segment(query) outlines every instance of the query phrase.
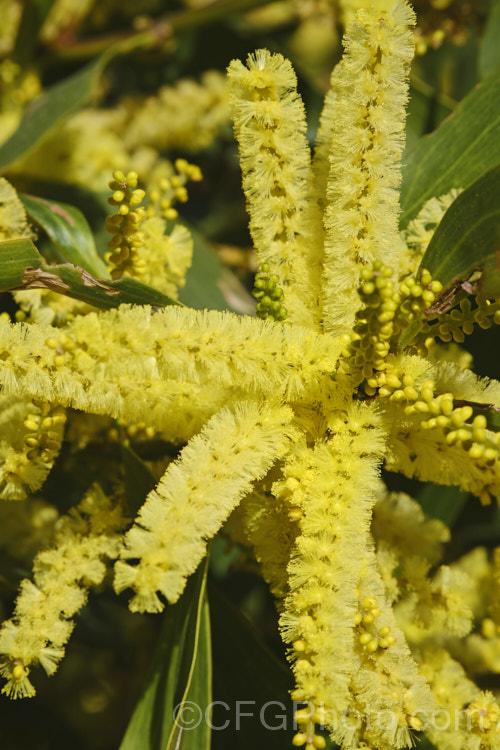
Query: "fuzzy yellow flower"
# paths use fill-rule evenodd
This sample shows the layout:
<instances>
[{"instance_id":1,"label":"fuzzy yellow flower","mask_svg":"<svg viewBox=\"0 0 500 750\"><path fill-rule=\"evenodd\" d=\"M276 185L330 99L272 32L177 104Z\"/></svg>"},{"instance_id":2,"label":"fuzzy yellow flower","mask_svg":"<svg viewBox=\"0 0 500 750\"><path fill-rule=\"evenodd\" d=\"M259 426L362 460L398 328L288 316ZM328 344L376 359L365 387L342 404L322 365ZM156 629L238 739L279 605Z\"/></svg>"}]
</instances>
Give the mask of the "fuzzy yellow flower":
<instances>
[{"instance_id":1,"label":"fuzzy yellow flower","mask_svg":"<svg viewBox=\"0 0 500 750\"><path fill-rule=\"evenodd\" d=\"M148 497L117 549L112 542L103 551L92 543L93 554L116 557L114 587L119 592L132 588L131 610L156 613L181 596L186 580L206 554L207 543L227 521L252 548L278 601L281 631L296 680L293 698L314 706L314 711L298 710L295 745L325 746L315 726L324 725L343 748L372 747L381 750L411 746L435 711L458 709L471 719L470 748L498 747L497 703L471 683L436 634L448 624L448 638L467 635L479 608L469 590L479 574L470 561L433 570L448 534L445 526L426 519L407 495L388 495L379 478L382 468L425 480L462 487L486 502L500 494L499 440L482 413L474 415L473 405L500 405L500 383L483 381L433 348L436 339L451 337L451 323L418 325L422 312L430 308L442 286L418 266L427 241L429 205L403 236L398 233L400 170L414 15L406 0L398 0L391 10L360 10L346 33L344 58L334 71L321 119L314 158L307 143L304 109L290 62L263 49L228 66L230 97L253 239L261 267L259 297L266 319L173 307L159 311L128 307L76 317L58 329L0 321L0 380L6 394L113 417L129 424L145 423L173 442L188 442ZM23 646L21 635L37 628L25 584L16 613L14 638L12 621L0 631L0 649L10 694L27 694L26 671L42 651ZM431 736L438 748L459 747L465 735L461 726ZM465 305L454 330L470 333L470 312ZM416 321L414 336L400 349L401 332ZM496 304L480 307L480 317L496 314ZM413 623L412 616L419 608L430 617ZM450 198L438 197L438 215ZM72 616L84 594L63 615ZM62 644L47 634L44 643ZM67 585L75 593L77 575Z\"/></svg>"}]
</instances>

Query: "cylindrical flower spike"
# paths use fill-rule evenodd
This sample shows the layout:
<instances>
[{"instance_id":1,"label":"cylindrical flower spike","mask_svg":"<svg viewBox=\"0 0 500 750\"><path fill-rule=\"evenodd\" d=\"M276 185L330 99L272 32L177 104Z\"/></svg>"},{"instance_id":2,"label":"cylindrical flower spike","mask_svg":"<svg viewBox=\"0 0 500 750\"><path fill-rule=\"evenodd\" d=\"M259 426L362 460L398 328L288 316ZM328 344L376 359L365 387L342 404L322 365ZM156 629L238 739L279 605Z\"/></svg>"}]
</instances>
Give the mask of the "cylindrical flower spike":
<instances>
[{"instance_id":1,"label":"cylindrical flower spike","mask_svg":"<svg viewBox=\"0 0 500 750\"><path fill-rule=\"evenodd\" d=\"M329 111L326 126L332 126L329 154L329 175L326 190L324 284L323 288L324 310L323 322L326 330L338 335L351 328L359 303L356 291L363 265L379 261L396 269L397 253L401 243L398 232L398 188L400 180L399 162L404 144L405 107L408 89L407 76L413 53L412 36L408 28L416 20L407 0L398 0L391 13L371 13L360 11L346 34L344 59L332 74L332 92L328 97L333 103L333 113ZM324 130L320 130L322 152L326 136Z\"/></svg>"},{"instance_id":2,"label":"cylindrical flower spike","mask_svg":"<svg viewBox=\"0 0 500 750\"><path fill-rule=\"evenodd\" d=\"M296 77L289 62L278 54L272 55L266 50L258 50L255 54L249 55L246 68L240 61L233 60L228 69L231 108L235 131L239 146L244 188L250 217L250 231L261 263L268 263L271 271L279 276L284 289L289 321L316 328L319 322L318 296L323 232L312 176L311 157L306 137L306 124L304 108L296 89Z\"/></svg>"},{"instance_id":3,"label":"cylindrical flower spike","mask_svg":"<svg viewBox=\"0 0 500 750\"><path fill-rule=\"evenodd\" d=\"M276 460L284 455L297 434L292 424L293 412L287 407L261 405L252 402L238 404L233 410L225 409L214 416L204 429L182 452L178 461L171 464L156 489L151 492L140 511L136 522L126 536L120 559L116 566L115 589L119 592L130 586L136 592L129 606L134 611L162 611L163 605L158 596L160 592L169 602L176 602L183 590L186 579L196 568L206 553L206 545L239 502L250 490L254 481L261 479Z\"/></svg>"},{"instance_id":4,"label":"cylindrical flower spike","mask_svg":"<svg viewBox=\"0 0 500 750\"><path fill-rule=\"evenodd\" d=\"M357 609L357 589L368 538L372 508L376 500L378 466L385 446L378 416L371 407L362 405L330 415L329 423L330 439L312 449L300 442L289 456L283 468L283 479L274 484L273 491L281 502L287 503L291 509L300 508L302 514L298 522L299 531L290 552L288 594L284 602L280 623L283 639L292 645L291 658L297 684L293 699L325 707L327 717L342 715L352 703L351 685L353 661L355 617Z\"/></svg>"},{"instance_id":5,"label":"cylindrical flower spike","mask_svg":"<svg viewBox=\"0 0 500 750\"><path fill-rule=\"evenodd\" d=\"M40 551L34 560L34 581L26 579L22 582L13 617L3 623L0 632L0 674L8 680L1 692L13 698L34 696L35 691L28 677L32 666L41 665L48 675L54 674L64 653L64 647L75 625L70 620L86 601L88 588L101 584L106 572L105 559L115 559L118 554L122 528L125 523L120 506L114 505L96 484L89 490L77 509L58 520L53 547Z\"/></svg>"}]
</instances>

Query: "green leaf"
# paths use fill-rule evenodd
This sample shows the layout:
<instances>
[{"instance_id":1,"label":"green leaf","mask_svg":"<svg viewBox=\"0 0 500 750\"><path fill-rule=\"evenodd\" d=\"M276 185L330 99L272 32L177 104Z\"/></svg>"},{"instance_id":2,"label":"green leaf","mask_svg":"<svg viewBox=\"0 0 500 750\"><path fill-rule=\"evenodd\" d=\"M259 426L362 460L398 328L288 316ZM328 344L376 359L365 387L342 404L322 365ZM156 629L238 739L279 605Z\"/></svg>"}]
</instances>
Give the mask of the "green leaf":
<instances>
[{"instance_id":1,"label":"green leaf","mask_svg":"<svg viewBox=\"0 0 500 750\"><path fill-rule=\"evenodd\" d=\"M23 283L23 279L26 268L31 267L39 267L41 261L41 257L31 240L25 239L19 239L17 240L11 240L0 243L0 291L6 291L20 287Z\"/></svg>"},{"instance_id":2,"label":"green leaf","mask_svg":"<svg viewBox=\"0 0 500 750\"><path fill-rule=\"evenodd\" d=\"M58 250L59 260L63 262L68 262L81 267L95 277L100 278L105 278L109 275L106 266L97 253L92 232L85 217L79 209L68 204L51 201L29 195L18 194L31 220L38 224L48 235Z\"/></svg>"},{"instance_id":3,"label":"green leaf","mask_svg":"<svg viewBox=\"0 0 500 750\"><path fill-rule=\"evenodd\" d=\"M189 580L183 595L177 603L167 607L151 671L147 679L144 691L137 705L120 746L119 750L210 750L210 725L205 719L205 713L211 702L211 679L210 628L208 606L206 595L206 578L207 564L206 559ZM179 703L185 707L179 711Z\"/></svg>"},{"instance_id":4,"label":"green leaf","mask_svg":"<svg viewBox=\"0 0 500 750\"><path fill-rule=\"evenodd\" d=\"M110 309L125 303L133 304L150 305L161 307L172 305L178 305L179 303L161 292L145 284L134 278L124 276L114 281L93 279L83 269L67 264L56 266L47 266L43 269L54 274L68 287L65 293L69 296L86 302L102 309Z\"/></svg>"},{"instance_id":5,"label":"green leaf","mask_svg":"<svg viewBox=\"0 0 500 750\"><path fill-rule=\"evenodd\" d=\"M180 219L181 223L185 225L191 233L194 244L192 265L186 276L186 284L184 288L179 290L179 298L181 302L195 309L232 310L239 313L252 314L255 308L255 302L237 278L219 259L209 242L195 229L184 220ZM171 228L169 224L167 231Z\"/></svg>"},{"instance_id":6,"label":"green leaf","mask_svg":"<svg viewBox=\"0 0 500 750\"><path fill-rule=\"evenodd\" d=\"M454 188L466 188L490 168L500 163L500 75L494 73L468 95L458 106L454 114L447 118L432 135L424 137L408 152L403 170L403 180L401 196L401 226L405 227L411 219L415 217L425 202L432 197L439 197Z\"/></svg>"},{"instance_id":7,"label":"green leaf","mask_svg":"<svg viewBox=\"0 0 500 750\"><path fill-rule=\"evenodd\" d=\"M459 195L447 211L436 230L422 260L421 267L428 269L434 278L438 279L445 288L459 280L467 280L474 271L482 271L482 276L478 282L480 294L491 297L500 296L500 203L498 199L500 192L500 165L489 171L473 183L469 188Z\"/></svg>"},{"instance_id":8,"label":"green leaf","mask_svg":"<svg viewBox=\"0 0 500 750\"><path fill-rule=\"evenodd\" d=\"M54 0L24 0L22 4L22 14L20 23L12 56L14 60L24 68L33 57L38 41L39 32L54 3Z\"/></svg>"},{"instance_id":9,"label":"green leaf","mask_svg":"<svg viewBox=\"0 0 500 750\"><path fill-rule=\"evenodd\" d=\"M423 510L429 517L441 520L448 526L452 526L462 510L468 498L468 493L462 491L458 488L453 486L444 486L431 483L427 483L424 488L419 494L417 499Z\"/></svg>"},{"instance_id":10,"label":"green leaf","mask_svg":"<svg viewBox=\"0 0 500 750\"><path fill-rule=\"evenodd\" d=\"M500 46L499 42L500 36L500 0L491 0L490 10L488 19L482 42L479 61L480 72L483 78L487 76L490 72L500 65Z\"/></svg>"},{"instance_id":11,"label":"green leaf","mask_svg":"<svg viewBox=\"0 0 500 750\"><path fill-rule=\"evenodd\" d=\"M208 600L205 592L200 618L200 624L196 655L196 659L193 663L190 674L191 678L180 699L176 701L174 708L180 707L176 714L176 720L169 735L165 750L210 750L211 742L211 705L212 675L210 618ZM184 714L187 708L187 716Z\"/></svg>"},{"instance_id":12,"label":"green leaf","mask_svg":"<svg viewBox=\"0 0 500 750\"><path fill-rule=\"evenodd\" d=\"M90 94L107 59L101 56L81 70L45 90L43 94L29 104L18 128L12 135L0 148L0 169L4 168L35 147L41 139L58 121L84 103Z\"/></svg>"},{"instance_id":13,"label":"green leaf","mask_svg":"<svg viewBox=\"0 0 500 750\"><path fill-rule=\"evenodd\" d=\"M221 700L228 708L215 708L213 726L221 726L229 719L227 728L217 733L219 747L243 750L254 750L259 747L264 747L268 750L281 750L290 746L293 735L293 706L289 693L293 686L293 678L290 670L284 662L280 661L260 639L254 628L215 586L209 585L210 608L212 620L212 640L214 671L214 700ZM241 717L239 731L236 721L238 709ZM246 712L253 714L248 717L242 716Z\"/></svg>"},{"instance_id":14,"label":"green leaf","mask_svg":"<svg viewBox=\"0 0 500 750\"><path fill-rule=\"evenodd\" d=\"M45 264L43 259L32 242L24 239L0 242L0 291L21 290L40 288L60 293L102 309L112 309L123 303L149 305L160 307L181 304L166 295L134 278L124 276L114 281L95 279L82 268L71 264L51 265Z\"/></svg>"}]
</instances>

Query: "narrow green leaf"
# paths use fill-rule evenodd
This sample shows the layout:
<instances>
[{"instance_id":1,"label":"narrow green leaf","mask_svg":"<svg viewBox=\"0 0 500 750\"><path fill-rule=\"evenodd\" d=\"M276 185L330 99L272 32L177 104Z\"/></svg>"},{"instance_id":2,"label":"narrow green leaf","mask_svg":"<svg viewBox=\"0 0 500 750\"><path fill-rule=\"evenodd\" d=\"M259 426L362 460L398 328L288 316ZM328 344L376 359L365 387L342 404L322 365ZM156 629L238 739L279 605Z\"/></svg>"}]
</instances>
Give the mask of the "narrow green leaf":
<instances>
[{"instance_id":1,"label":"narrow green leaf","mask_svg":"<svg viewBox=\"0 0 500 750\"><path fill-rule=\"evenodd\" d=\"M205 713L211 702L211 669L209 617L206 595L206 580L207 564L206 559L189 580L184 593L179 601L166 610L157 648L143 694L140 698L120 746L120 750L210 750L210 725L205 720Z\"/></svg>"},{"instance_id":2,"label":"narrow green leaf","mask_svg":"<svg viewBox=\"0 0 500 750\"><path fill-rule=\"evenodd\" d=\"M23 283L23 279L26 268L31 267L39 267L42 261L42 259L32 241L28 239L19 239L0 242L0 291L6 291L20 287Z\"/></svg>"},{"instance_id":3,"label":"narrow green leaf","mask_svg":"<svg viewBox=\"0 0 500 750\"><path fill-rule=\"evenodd\" d=\"M214 671L214 700L224 701L225 707L214 709L214 726L221 726L228 720L227 728L216 734L224 736L219 745L225 748L236 747L240 750L254 750L259 747L264 747L268 750L281 750L290 746L293 735L293 705L289 693L293 686L292 672L284 662L280 661L260 639L254 628L215 586L210 585L209 594L212 623L212 640ZM236 720L239 710L240 714L239 728Z\"/></svg>"},{"instance_id":4,"label":"narrow green leaf","mask_svg":"<svg viewBox=\"0 0 500 750\"><path fill-rule=\"evenodd\" d=\"M479 64L481 75L483 78L500 65L500 0L491 0L490 11L483 38L480 53Z\"/></svg>"},{"instance_id":5,"label":"narrow green leaf","mask_svg":"<svg viewBox=\"0 0 500 750\"><path fill-rule=\"evenodd\" d=\"M83 269L67 264L56 266L44 266L44 271L51 272L66 285L66 292L56 288L55 290L103 309L110 309L124 303L150 305L161 307L172 305L178 305L179 303L166 295L134 278L125 276L113 281L92 279ZM56 287L60 286L56 280Z\"/></svg>"},{"instance_id":6,"label":"narrow green leaf","mask_svg":"<svg viewBox=\"0 0 500 750\"><path fill-rule=\"evenodd\" d=\"M164 750L210 750L211 742L211 715L212 667L210 617L207 595L205 591L200 617L200 625L196 656L196 660L192 662L190 672L190 680L185 689L180 700L176 699L177 715Z\"/></svg>"},{"instance_id":7,"label":"narrow green leaf","mask_svg":"<svg viewBox=\"0 0 500 750\"><path fill-rule=\"evenodd\" d=\"M137 49L155 47L162 43L162 39L165 34L170 35L171 30L164 28L159 32L154 28L143 32L136 33L124 38L113 38L87 66L48 88L26 108L19 126L9 139L0 147L0 170L11 164L24 154L32 150L57 122L84 104L92 92L100 75L108 63L118 55L127 54ZM42 6L44 0L34 0ZM79 45L73 45L73 49L78 50Z\"/></svg>"},{"instance_id":8,"label":"narrow green leaf","mask_svg":"<svg viewBox=\"0 0 500 750\"><path fill-rule=\"evenodd\" d=\"M466 188L490 168L500 163L500 74L494 73L467 95L457 108L432 135L424 137L408 152L403 170L403 180L401 198L401 226L405 227L416 215L425 202L432 197L443 195L453 188Z\"/></svg>"},{"instance_id":9,"label":"narrow green leaf","mask_svg":"<svg viewBox=\"0 0 500 750\"><path fill-rule=\"evenodd\" d=\"M0 291L36 289L47 289L82 301L102 309L111 309L124 303L150 305L162 307L181 304L155 289L131 277L122 277L114 281L95 279L82 268L71 264L51 265L45 264L43 259L31 241L25 239L0 242Z\"/></svg>"},{"instance_id":10,"label":"narrow green leaf","mask_svg":"<svg viewBox=\"0 0 500 750\"><path fill-rule=\"evenodd\" d=\"M22 66L26 66L33 56L37 45L40 30L54 3L54 0L24 0L22 4L22 14L20 23L12 56L14 60Z\"/></svg>"},{"instance_id":11,"label":"narrow green leaf","mask_svg":"<svg viewBox=\"0 0 500 750\"><path fill-rule=\"evenodd\" d=\"M62 118L70 113L83 103L90 94L104 64L104 58L100 57L81 70L49 88L28 106L18 128L12 135L0 148L0 169L4 168L32 149L51 128Z\"/></svg>"},{"instance_id":12,"label":"narrow green leaf","mask_svg":"<svg viewBox=\"0 0 500 750\"><path fill-rule=\"evenodd\" d=\"M18 194L24 206L30 219L44 229L58 250L59 259L62 263L67 262L83 268L93 276L99 278L105 278L109 275L106 266L97 253L92 232L85 217L79 209L68 204L52 201L30 195Z\"/></svg>"},{"instance_id":13,"label":"narrow green leaf","mask_svg":"<svg viewBox=\"0 0 500 750\"><path fill-rule=\"evenodd\" d=\"M429 517L438 519L444 522L447 526L452 526L462 510L468 498L468 494L453 486L444 486L431 483L427 483L424 488L419 494L417 499L423 510Z\"/></svg>"},{"instance_id":14,"label":"narrow green leaf","mask_svg":"<svg viewBox=\"0 0 500 750\"><path fill-rule=\"evenodd\" d=\"M475 270L482 271L482 277L479 281L479 291L486 296L500 296L500 203L498 199L500 192L500 165L490 170L476 181L455 200L446 213L437 228L423 258L421 266L429 270L433 276L441 282L445 288L458 280L467 280Z\"/></svg>"}]
</instances>

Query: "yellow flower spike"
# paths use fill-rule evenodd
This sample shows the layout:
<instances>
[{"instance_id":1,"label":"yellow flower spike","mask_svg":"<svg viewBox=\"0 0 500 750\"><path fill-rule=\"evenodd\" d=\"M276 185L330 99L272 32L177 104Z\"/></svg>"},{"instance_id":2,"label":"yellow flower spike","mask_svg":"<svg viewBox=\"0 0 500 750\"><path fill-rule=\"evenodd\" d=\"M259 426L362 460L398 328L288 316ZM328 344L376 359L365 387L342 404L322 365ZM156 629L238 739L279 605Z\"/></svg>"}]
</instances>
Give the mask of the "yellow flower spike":
<instances>
[{"instance_id":1,"label":"yellow flower spike","mask_svg":"<svg viewBox=\"0 0 500 750\"><path fill-rule=\"evenodd\" d=\"M73 625L69 620L83 605L86 599L86 588L101 584L107 571L101 559L117 557L119 550L120 532L125 523L120 508L113 505L98 486L94 486L70 515L61 517L57 523L54 545L38 553L34 561L34 583L27 579L22 582L13 617L3 623L0 629L0 673L9 679L1 692L13 697L33 696L35 691L28 679L30 665L41 665L49 675L53 673L64 654L64 645L72 633Z\"/></svg>"},{"instance_id":2,"label":"yellow flower spike","mask_svg":"<svg viewBox=\"0 0 500 750\"><path fill-rule=\"evenodd\" d=\"M391 265L393 261L392 253L398 245L397 224L398 209L396 191L400 175L393 169L403 145L404 104L407 97L405 75L413 53L411 35L407 26L414 23L414 15L407 3L399 3L392 13L375 15L359 14L355 23L348 28L344 44L346 51L343 60L332 75L332 93L327 99L335 108L335 118L326 113L324 123L319 135L323 144L329 140L330 173L326 187L325 225L326 229L324 287L326 329L336 333L352 326L355 312L360 307L355 295L363 265L379 260ZM363 41L368 38L376 40L371 47L363 48ZM367 207L367 197L378 208L374 213ZM366 143L358 134L370 134ZM385 173L385 163L392 165Z\"/></svg>"},{"instance_id":3,"label":"yellow flower spike","mask_svg":"<svg viewBox=\"0 0 500 750\"><path fill-rule=\"evenodd\" d=\"M199 82L186 78L179 80L174 86L162 86L157 94L152 96L128 96L120 102L126 124L122 137L131 151L144 146L160 152L170 151L195 152L210 146L229 119L227 81L226 76L219 70L209 70L203 73Z\"/></svg>"},{"instance_id":4,"label":"yellow flower spike","mask_svg":"<svg viewBox=\"0 0 500 750\"><path fill-rule=\"evenodd\" d=\"M215 416L200 435L182 452L179 460L170 465L157 487L147 498L132 529L127 533L121 555L115 569L115 589L119 592L130 586L136 591L130 607L135 611L158 611L164 608L158 597L159 592L171 602L176 601L183 590L186 577L194 571L205 554L206 541L218 528L250 487L252 482L262 477L269 467L270 457L285 451L296 432L290 424L293 415L289 409L280 407L261 407L253 403L241 404L233 411L225 409ZM204 469L202 483L191 480L192 468ZM211 514L202 512L209 497L215 498ZM187 518L194 528L188 539L183 532ZM148 580L137 577L149 567L155 572ZM240 449L234 440L235 436L239 437ZM178 559L184 560L179 567Z\"/></svg>"},{"instance_id":5,"label":"yellow flower spike","mask_svg":"<svg viewBox=\"0 0 500 750\"><path fill-rule=\"evenodd\" d=\"M243 173L243 184L250 216L250 230L260 263L268 263L272 273L276 273L286 289L287 306L290 322L318 328L320 315L318 295L323 232L314 189L310 153L306 137L306 121L302 102L296 90L296 78L289 62L280 55L272 55L266 50L259 50L248 58L246 67L235 59L228 68L231 109Z\"/></svg>"},{"instance_id":6,"label":"yellow flower spike","mask_svg":"<svg viewBox=\"0 0 500 750\"><path fill-rule=\"evenodd\" d=\"M300 522L300 533L293 548L289 567L292 591L285 600L281 624L284 639L294 642L299 637L307 646L311 661L307 661L307 671L303 671L297 661L294 668L302 699L310 700L317 705L323 702L326 712L345 710L349 704L349 691L340 653L349 653L353 640L352 626L342 624L350 610L350 622L354 622L357 609L356 585L351 586L353 567L356 554L352 545L357 549L361 539L348 531L351 521L359 528L359 506L357 518L350 516L348 510L350 499L359 496L347 489L347 496L343 496L343 488L339 486L335 494L335 502L322 503L323 493L331 494L332 488L328 480L328 469L333 451L355 476L362 476L354 469L356 461L365 462L358 453L362 444L362 424L371 424L370 410L354 410L360 431L356 438L347 439L348 423L333 417L331 425L334 435L328 446L318 446L312 454L302 445L296 452L297 469L293 460L285 467L285 476L299 471L303 461L314 468L302 500L297 493L293 502L300 502L307 510ZM311 554L313 549L329 561L324 574L320 567L312 576L309 566L304 564L300 553L310 539L312 543ZM321 551L318 542L324 538L324 530L330 521L330 514L337 528L335 536L329 542L329 552ZM320 695L306 693L306 683L323 684L322 674L330 676ZM315 619L303 621L300 614L308 612L313 608ZM339 585L344 569L349 578L339 590ZM332 567L338 572L329 578L325 573ZM333 627L336 637L332 640L328 634ZM325 652L320 646L328 641L330 645ZM348 447L350 457L339 453ZM365 511L372 500L366 497ZM281 498L279 483L275 490ZM365 472L363 483L368 478ZM321 590L321 597L315 594Z\"/></svg>"},{"instance_id":7,"label":"yellow flower spike","mask_svg":"<svg viewBox=\"0 0 500 750\"><path fill-rule=\"evenodd\" d=\"M462 483L485 500L499 488L498 439L463 404L500 405L499 384L487 384L437 356L424 361L418 336L409 353L400 351L401 332L417 319L423 342L433 340L424 315L440 290L427 271L413 276L384 255L402 250L394 236L401 99L401 80L409 59L409 36L401 26L411 17L406 3L397 3L391 14L363 14L348 35L349 52L337 75L341 106L360 92L369 99L367 112L355 101L363 132L347 127L338 136L356 155L337 162L337 174L313 185L303 126L282 121L291 100L297 102L287 67L268 54L255 57L248 70L236 67L240 135L252 122L242 153L249 205L261 222L261 254L269 250L266 221L272 222L273 261L284 255L286 271L283 288L297 297L292 320L288 326L224 313L199 313L183 308L158 311L137 307L68 318L60 332L40 325L14 326L0 320L0 379L5 392L28 394L89 412L121 418L123 434L140 438L148 429L187 446L146 502L126 538L116 569L116 587L133 589L131 609L157 611L181 593L186 578L204 554L207 540L227 517L244 544L252 546L264 576L278 600L280 625L298 685L292 697L325 705L325 716L370 717L370 724L337 728L334 739L346 747L400 748L409 745L437 704L422 669L420 674L407 646L416 623L411 606L417 600L422 620L444 611L461 631L473 621L459 610L461 577L446 565L430 576L438 562L445 528L419 518L410 502L392 503L386 524L380 523L380 470L396 468L406 474L454 484ZM136 267L153 274L148 248L165 247L163 215L183 193L191 169L178 161L177 174L156 172L146 218L138 214L137 174L115 173L111 187L116 208L127 208L126 221L118 211L108 223L117 257L125 264L137 250ZM354 201L339 212L343 240L354 237L357 256L350 258L359 272L359 298L349 310L355 320L338 338L322 333L321 309L333 300L320 288L318 270L322 256L322 229L312 221L322 208L347 197L336 193L342 178ZM10 626L0 640L6 652L4 676L23 680L25 666L38 661L53 672L69 633L44 652L16 651ZM56 444L56 417L37 404L23 413L23 436L42 457ZM476 308L465 306L442 322L451 338L491 316L491 306L478 302ZM297 742L321 748L315 715L303 719ZM86 596L69 585L58 592L61 599L71 598L73 613ZM283 133L301 134L298 159L280 139ZM168 256L169 280L183 278L184 266ZM346 307L355 284L349 273L338 282L347 289ZM252 159L273 179L267 193ZM394 618L405 619L404 606L411 608L405 635ZM392 106L397 132L383 130ZM325 137L317 156L330 152L333 138ZM38 592L23 586L23 593L39 600ZM475 692L460 704L466 707L478 699ZM388 710L396 719L393 727L384 723ZM335 113L329 112L332 132L337 128ZM57 555L47 558L65 571ZM290 273L306 265L306 276ZM378 256L367 266L370 252Z\"/></svg>"},{"instance_id":8,"label":"yellow flower spike","mask_svg":"<svg viewBox=\"0 0 500 750\"><path fill-rule=\"evenodd\" d=\"M3 444L0 448L0 498L7 500L24 500L28 493L39 489L45 480L53 466L61 447L66 416L64 410L60 407L32 401L28 398L8 396L0 396L0 423L2 427Z\"/></svg>"}]
</instances>

